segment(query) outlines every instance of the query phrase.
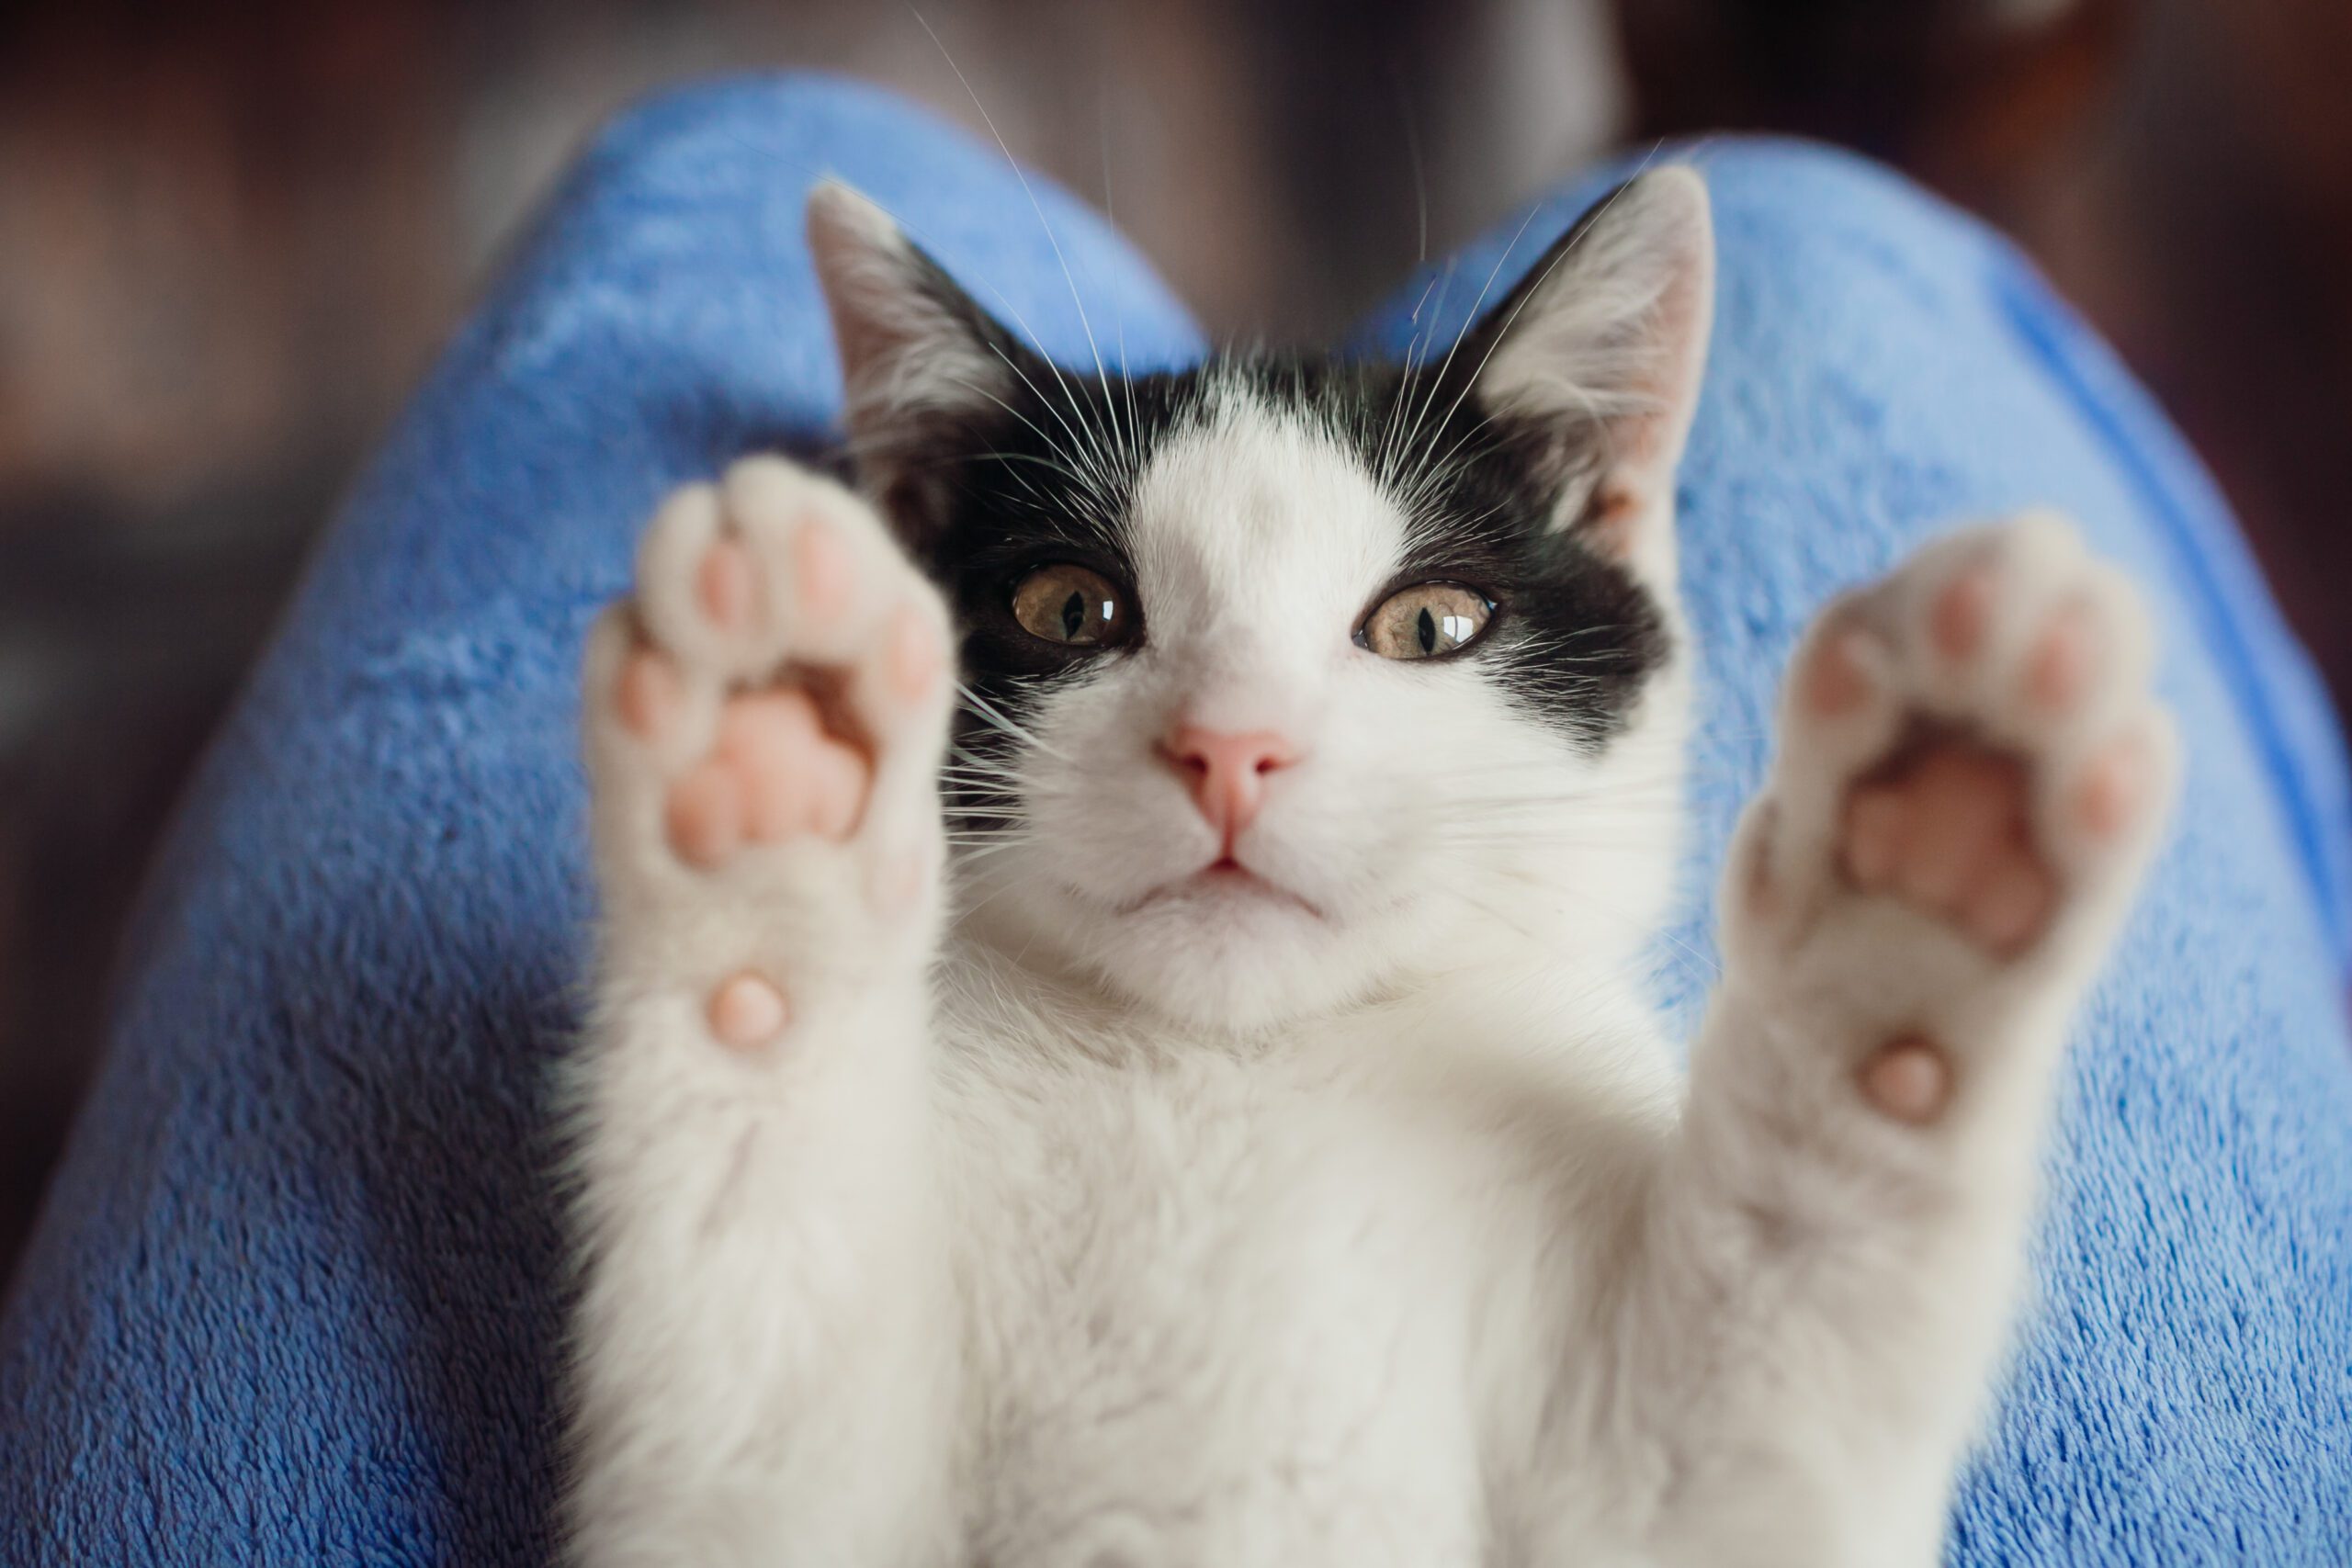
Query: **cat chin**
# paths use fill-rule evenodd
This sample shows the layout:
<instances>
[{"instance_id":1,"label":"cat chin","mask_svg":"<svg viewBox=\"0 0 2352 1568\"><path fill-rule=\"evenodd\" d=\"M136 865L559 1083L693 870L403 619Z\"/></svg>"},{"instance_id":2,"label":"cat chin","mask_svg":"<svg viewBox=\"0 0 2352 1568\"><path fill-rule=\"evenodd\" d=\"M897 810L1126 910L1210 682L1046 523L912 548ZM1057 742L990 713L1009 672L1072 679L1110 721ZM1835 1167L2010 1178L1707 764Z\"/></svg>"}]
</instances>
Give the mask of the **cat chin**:
<instances>
[{"instance_id":1,"label":"cat chin","mask_svg":"<svg viewBox=\"0 0 2352 1568\"><path fill-rule=\"evenodd\" d=\"M1130 954L1097 954L1093 966L1102 980L1136 1003L1178 1023L1230 1033L1256 1033L1342 1008L1371 988L1374 979L1361 961L1270 950L1266 945L1208 942L1190 951L1143 948Z\"/></svg>"},{"instance_id":2,"label":"cat chin","mask_svg":"<svg viewBox=\"0 0 2352 1568\"><path fill-rule=\"evenodd\" d=\"M1343 1007L1373 988L1385 970L1379 946L1351 923L1292 897L1218 887L1184 887L1121 910L1057 897L1051 912L1005 910L1020 931L1015 951L1050 949L1124 1001L1188 1027L1250 1034Z\"/></svg>"}]
</instances>

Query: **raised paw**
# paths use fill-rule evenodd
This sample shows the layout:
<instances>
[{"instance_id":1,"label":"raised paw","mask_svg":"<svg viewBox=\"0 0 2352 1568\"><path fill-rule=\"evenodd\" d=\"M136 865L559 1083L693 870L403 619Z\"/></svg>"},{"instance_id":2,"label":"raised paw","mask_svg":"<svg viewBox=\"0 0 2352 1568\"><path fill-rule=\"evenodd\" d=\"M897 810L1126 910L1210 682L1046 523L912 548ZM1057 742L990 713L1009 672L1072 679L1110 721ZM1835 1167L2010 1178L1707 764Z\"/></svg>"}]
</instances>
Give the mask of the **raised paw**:
<instances>
[{"instance_id":1,"label":"raised paw","mask_svg":"<svg viewBox=\"0 0 2352 1568\"><path fill-rule=\"evenodd\" d=\"M687 486L667 501L643 538L634 596L605 614L591 639L584 698L600 862L610 916L700 931L707 1023L722 1043L748 1047L781 1032L791 1011L780 969L840 958L876 925L920 926L921 894L938 875L939 836L935 778L953 689L946 616L937 594L906 560L870 508L836 484L776 458L738 462L719 485Z\"/></svg>"},{"instance_id":2,"label":"raised paw","mask_svg":"<svg viewBox=\"0 0 2352 1568\"><path fill-rule=\"evenodd\" d=\"M1899 1120L1927 1120L1947 1096L1952 1071L1935 1039L1952 1019L1972 1015L1965 992L2030 970L2041 985L2070 991L2088 977L2134 887L2172 794L2177 761L2169 719L2150 694L2151 634L2137 595L2119 573L2086 556L2070 525L2044 513L1939 539L1883 581L1833 604L1804 639L1792 670L1773 781L1743 830L1742 872L1726 907L1727 936L1812 976L1816 995L1870 1012L1874 989L1889 1032L1857 1067L1867 1097Z\"/></svg>"}]
</instances>

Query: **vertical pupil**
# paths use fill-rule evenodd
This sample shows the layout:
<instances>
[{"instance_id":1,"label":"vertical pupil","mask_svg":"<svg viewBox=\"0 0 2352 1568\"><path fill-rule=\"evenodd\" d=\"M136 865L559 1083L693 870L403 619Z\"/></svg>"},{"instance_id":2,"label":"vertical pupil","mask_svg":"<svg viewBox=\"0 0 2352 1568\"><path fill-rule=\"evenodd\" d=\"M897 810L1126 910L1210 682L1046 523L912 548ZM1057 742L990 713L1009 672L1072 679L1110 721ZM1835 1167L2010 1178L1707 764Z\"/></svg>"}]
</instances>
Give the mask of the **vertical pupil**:
<instances>
[{"instance_id":1,"label":"vertical pupil","mask_svg":"<svg viewBox=\"0 0 2352 1568\"><path fill-rule=\"evenodd\" d=\"M1417 622L1417 635L1423 655L1432 654L1438 647L1438 630L1435 619L1430 608L1425 606L1420 610Z\"/></svg>"},{"instance_id":2,"label":"vertical pupil","mask_svg":"<svg viewBox=\"0 0 2352 1568\"><path fill-rule=\"evenodd\" d=\"M1061 608L1061 620L1066 640L1075 641L1085 623L1086 615L1085 597L1080 591L1073 589Z\"/></svg>"}]
</instances>

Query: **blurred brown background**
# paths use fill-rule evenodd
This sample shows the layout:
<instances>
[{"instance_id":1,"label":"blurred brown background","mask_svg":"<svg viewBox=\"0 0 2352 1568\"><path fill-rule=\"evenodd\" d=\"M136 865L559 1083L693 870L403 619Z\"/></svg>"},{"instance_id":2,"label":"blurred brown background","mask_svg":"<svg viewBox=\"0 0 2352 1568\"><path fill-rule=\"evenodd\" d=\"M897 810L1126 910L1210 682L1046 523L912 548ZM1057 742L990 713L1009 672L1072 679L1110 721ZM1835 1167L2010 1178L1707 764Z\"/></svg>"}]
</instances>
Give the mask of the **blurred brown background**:
<instances>
[{"instance_id":1,"label":"blurred brown background","mask_svg":"<svg viewBox=\"0 0 2352 1568\"><path fill-rule=\"evenodd\" d=\"M2222 476L2300 627L2342 694L2352 692L2352 621L2336 601L2352 578L2352 446L2340 428L2352 382L2352 5L2344 0L922 0L920 7L857 0L379 0L142 5L96 3L0 12L0 1279L4 1279L96 1049L114 936L175 790L273 616L312 529L538 196L593 125L639 92L702 72L784 64L834 66L889 84L978 128L951 53L1015 153L1098 201L1114 213L1215 330L1335 333L1404 274L1593 152L1627 139L1724 127L1804 130L1884 156L2016 232L2152 382Z\"/></svg>"}]
</instances>

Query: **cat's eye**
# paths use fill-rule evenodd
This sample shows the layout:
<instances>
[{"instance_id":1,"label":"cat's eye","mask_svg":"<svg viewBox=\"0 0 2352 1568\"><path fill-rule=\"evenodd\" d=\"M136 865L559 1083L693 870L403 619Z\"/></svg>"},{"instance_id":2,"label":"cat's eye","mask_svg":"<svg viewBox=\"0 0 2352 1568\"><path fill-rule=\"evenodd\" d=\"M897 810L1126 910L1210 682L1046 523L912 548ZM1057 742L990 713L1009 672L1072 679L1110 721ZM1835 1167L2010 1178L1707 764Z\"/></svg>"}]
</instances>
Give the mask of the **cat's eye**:
<instances>
[{"instance_id":1,"label":"cat's eye","mask_svg":"<svg viewBox=\"0 0 2352 1568\"><path fill-rule=\"evenodd\" d=\"M1475 639L1492 618L1493 604L1476 590L1454 582L1426 582L1402 588L1375 607L1357 635L1358 643L1384 658L1403 660L1423 660L1453 652Z\"/></svg>"},{"instance_id":2,"label":"cat's eye","mask_svg":"<svg viewBox=\"0 0 2352 1568\"><path fill-rule=\"evenodd\" d=\"M1101 574L1074 563L1053 563L1031 570L1014 588L1012 604L1012 615L1027 632L1047 642L1080 648L1108 647L1126 640L1131 618L1123 592Z\"/></svg>"}]
</instances>

